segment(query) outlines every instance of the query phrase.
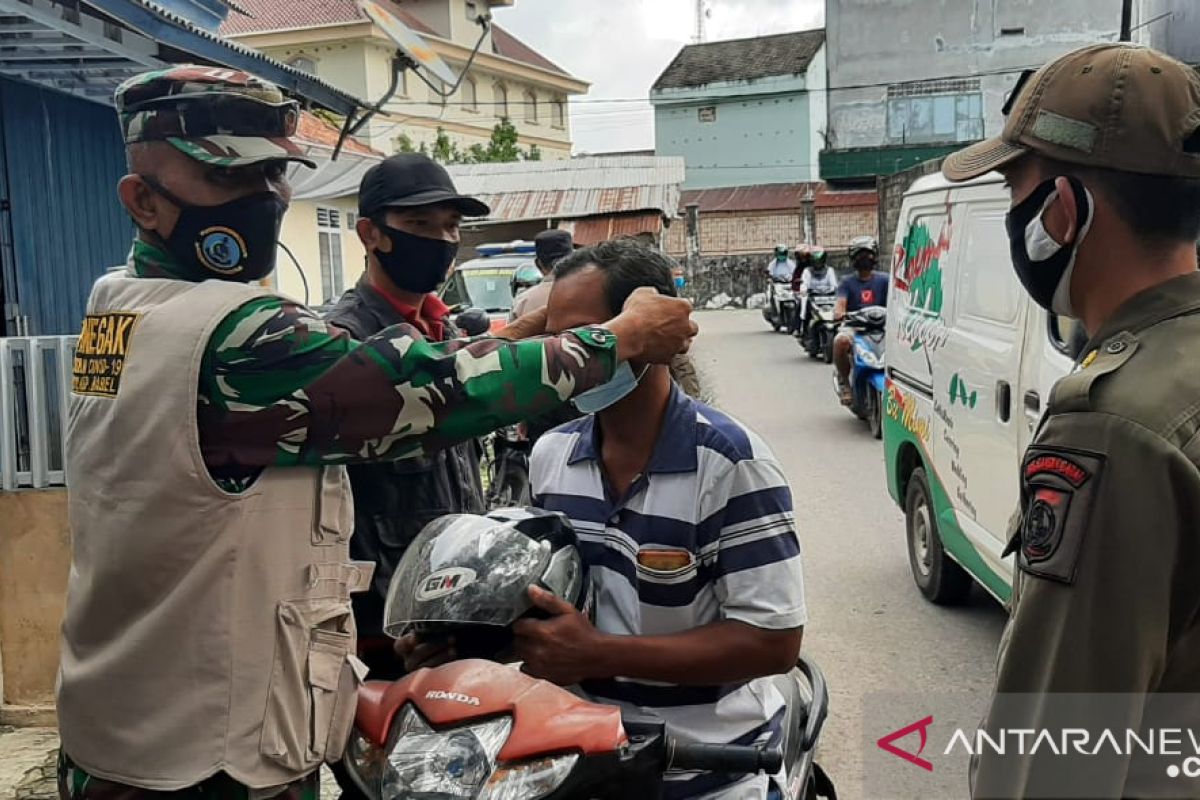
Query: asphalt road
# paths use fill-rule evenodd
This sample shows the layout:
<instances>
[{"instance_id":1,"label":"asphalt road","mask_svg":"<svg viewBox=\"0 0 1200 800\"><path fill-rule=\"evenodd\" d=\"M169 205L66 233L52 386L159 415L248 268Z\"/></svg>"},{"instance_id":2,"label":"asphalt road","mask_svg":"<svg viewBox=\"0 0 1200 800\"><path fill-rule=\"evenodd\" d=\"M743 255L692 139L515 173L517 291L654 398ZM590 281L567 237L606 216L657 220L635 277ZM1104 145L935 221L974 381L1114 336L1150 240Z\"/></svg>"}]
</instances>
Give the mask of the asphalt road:
<instances>
[{"instance_id":1,"label":"asphalt road","mask_svg":"<svg viewBox=\"0 0 1200 800\"><path fill-rule=\"evenodd\" d=\"M1001 606L977 588L963 608L942 608L925 601L913 584L907 560L903 514L886 491L882 444L869 436L866 426L838 404L832 386L831 367L808 359L790 336L773 333L757 311L716 311L697 314L702 331L693 352L708 386L715 390L715 404L745 422L767 440L790 478L804 553L809 621L802 650L825 671L831 691L831 707L818 758L832 776L842 799L967 797L966 757L937 760L936 792L931 774L899 761L884 783L865 759L879 760L875 740L915 720L915 711L951 700L960 716L977 721L985 711L992 684L997 644L1006 618Z\"/></svg>"}]
</instances>

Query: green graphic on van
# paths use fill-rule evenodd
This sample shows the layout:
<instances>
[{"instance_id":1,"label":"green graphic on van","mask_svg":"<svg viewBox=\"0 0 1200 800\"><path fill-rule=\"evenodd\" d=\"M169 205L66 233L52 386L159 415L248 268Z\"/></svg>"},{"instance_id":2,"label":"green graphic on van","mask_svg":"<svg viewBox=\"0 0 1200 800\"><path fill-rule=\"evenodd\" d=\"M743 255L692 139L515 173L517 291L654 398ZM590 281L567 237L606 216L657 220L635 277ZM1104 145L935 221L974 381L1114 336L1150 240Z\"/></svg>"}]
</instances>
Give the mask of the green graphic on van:
<instances>
[{"instance_id":1,"label":"green graphic on van","mask_svg":"<svg viewBox=\"0 0 1200 800\"><path fill-rule=\"evenodd\" d=\"M949 390L949 398L952 405L956 402L960 402L964 406L974 409L976 405L978 397L978 391L974 390L968 391L968 387L959 374L955 373L951 378Z\"/></svg>"},{"instance_id":2,"label":"green graphic on van","mask_svg":"<svg viewBox=\"0 0 1200 800\"><path fill-rule=\"evenodd\" d=\"M940 349L946 342L949 332L942 318L943 297L943 277L940 260L950 247L952 222L948 218L935 238L924 218L913 223L896 253L896 288L908 294L906 314L902 320L898 339L914 351L924 348L930 352Z\"/></svg>"}]
</instances>

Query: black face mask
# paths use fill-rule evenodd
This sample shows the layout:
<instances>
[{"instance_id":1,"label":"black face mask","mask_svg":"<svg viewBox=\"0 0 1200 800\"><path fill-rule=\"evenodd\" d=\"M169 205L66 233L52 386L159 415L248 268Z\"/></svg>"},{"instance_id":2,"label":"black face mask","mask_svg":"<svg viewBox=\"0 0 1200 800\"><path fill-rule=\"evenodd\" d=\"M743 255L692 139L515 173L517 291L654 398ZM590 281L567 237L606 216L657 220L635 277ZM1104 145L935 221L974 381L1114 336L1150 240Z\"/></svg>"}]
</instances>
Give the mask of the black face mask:
<instances>
[{"instance_id":1,"label":"black face mask","mask_svg":"<svg viewBox=\"0 0 1200 800\"><path fill-rule=\"evenodd\" d=\"M458 244L439 239L432 239L419 236L376 222L376 226L387 235L391 243L391 251L386 253L375 248L374 254L387 277L401 290L421 294L432 292L445 280L447 272L457 256Z\"/></svg>"},{"instance_id":2,"label":"black face mask","mask_svg":"<svg viewBox=\"0 0 1200 800\"><path fill-rule=\"evenodd\" d=\"M855 257L854 266L857 272L864 273L873 272L877 264L877 260L873 255L866 254Z\"/></svg>"},{"instance_id":3,"label":"black face mask","mask_svg":"<svg viewBox=\"0 0 1200 800\"><path fill-rule=\"evenodd\" d=\"M152 176L140 176L152 189L178 207L180 215L170 236L164 238L165 247L185 274L180 276L192 280L218 279L242 282L261 280L275 270L276 246L283 216L288 206L277 193L269 191L258 192L220 205L202 206L188 204L167 190Z\"/></svg>"},{"instance_id":4,"label":"black face mask","mask_svg":"<svg viewBox=\"0 0 1200 800\"><path fill-rule=\"evenodd\" d=\"M1094 206L1091 195L1079 179L1068 176L1076 199L1076 218L1079 232L1070 245L1060 245L1046 232L1042 218L1044 210L1057 193L1054 178L1043 182L1024 200L1008 212L1006 223L1012 261L1017 276L1035 303L1044 308L1065 316L1074 316L1070 295L1071 278L1079 246L1090 229Z\"/></svg>"}]
</instances>

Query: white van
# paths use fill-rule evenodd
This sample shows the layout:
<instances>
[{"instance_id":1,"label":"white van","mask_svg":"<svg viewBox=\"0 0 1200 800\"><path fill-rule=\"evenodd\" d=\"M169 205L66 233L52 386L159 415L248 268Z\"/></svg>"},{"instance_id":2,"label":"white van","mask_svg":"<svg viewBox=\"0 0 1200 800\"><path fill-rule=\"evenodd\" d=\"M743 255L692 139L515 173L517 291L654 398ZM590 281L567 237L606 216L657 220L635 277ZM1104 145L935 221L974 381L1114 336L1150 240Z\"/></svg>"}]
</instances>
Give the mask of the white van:
<instances>
[{"instance_id":1,"label":"white van","mask_svg":"<svg viewBox=\"0 0 1200 800\"><path fill-rule=\"evenodd\" d=\"M1027 297L1012 268L1004 222L1011 201L999 175L991 174L963 184L950 184L940 174L919 179L905 196L898 227L888 313L884 442L889 493L905 511L910 563L916 584L928 599L943 604L963 599L973 579L1003 603L1011 596L1013 557L1002 557L1010 518L1017 506L1019 463L1055 381L1070 370L1073 321L1047 313Z\"/></svg>"}]
</instances>

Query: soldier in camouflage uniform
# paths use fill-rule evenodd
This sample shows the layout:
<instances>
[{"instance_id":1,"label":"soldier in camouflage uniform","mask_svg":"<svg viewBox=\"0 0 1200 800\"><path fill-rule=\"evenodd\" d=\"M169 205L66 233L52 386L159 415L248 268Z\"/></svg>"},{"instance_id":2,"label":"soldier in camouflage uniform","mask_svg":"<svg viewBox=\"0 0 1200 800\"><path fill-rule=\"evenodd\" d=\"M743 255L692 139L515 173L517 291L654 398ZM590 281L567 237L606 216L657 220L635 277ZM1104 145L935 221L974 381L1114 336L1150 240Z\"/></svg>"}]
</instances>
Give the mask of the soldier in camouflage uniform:
<instances>
[{"instance_id":1,"label":"soldier in camouflage uniform","mask_svg":"<svg viewBox=\"0 0 1200 800\"><path fill-rule=\"evenodd\" d=\"M696 335L687 304L651 293L637 293L610 324L515 341L545 319L496 337L433 343L408 324L395 325L362 342L326 325L310 310L261 286L274 267L275 241L291 192L284 172L288 160L311 164L293 140L299 109L268 82L231 70L184 66L149 73L124 83L115 93L131 169L119 186L120 198L139 230L127 264L96 282L78 348L66 447L73 554L63 638L58 704L62 742L58 788L64 800L114 800L174 791L207 800L316 797L320 762L339 758L351 719L362 666L356 661L349 595L369 582L370 569L349 561L347 544L352 516L343 466L433 452L555 406L611 378L621 360L666 362Z\"/></svg>"}]
</instances>

